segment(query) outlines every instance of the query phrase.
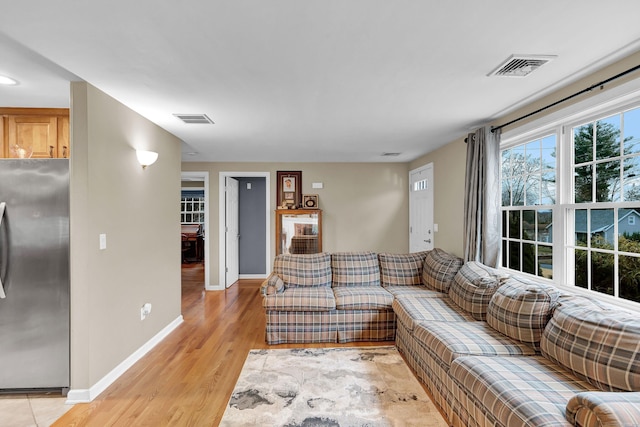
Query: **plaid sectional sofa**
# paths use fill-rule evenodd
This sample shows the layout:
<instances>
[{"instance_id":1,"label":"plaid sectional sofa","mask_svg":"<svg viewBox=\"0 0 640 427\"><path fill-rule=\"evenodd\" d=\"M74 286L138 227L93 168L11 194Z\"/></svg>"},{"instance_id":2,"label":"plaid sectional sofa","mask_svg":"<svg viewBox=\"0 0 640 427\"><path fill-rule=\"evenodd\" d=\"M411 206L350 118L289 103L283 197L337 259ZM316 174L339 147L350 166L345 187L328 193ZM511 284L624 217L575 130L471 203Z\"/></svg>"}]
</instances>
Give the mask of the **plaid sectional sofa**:
<instances>
[{"instance_id":1,"label":"plaid sectional sofa","mask_svg":"<svg viewBox=\"0 0 640 427\"><path fill-rule=\"evenodd\" d=\"M532 279L510 276L476 262L466 262L438 248L431 251L411 254L377 254L369 252L276 256L273 272L261 287L267 322L266 339L269 344L288 343L373 341L393 340L418 378L430 391L436 403L453 426L640 426L640 315L589 299L561 292L558 288Z\"/></svg>"},{"instance_id":2,"label":"plaid sectional sofa","mask_svg":"<svg viewBox=\"0 0 640 427\"><path fill-rule=\"evenodd\" d=\"M263 305L266 311L266 340L268 344L330 342L379 341L394 341L396 331L396 318L392 305L395 295L388 289L398 287L415 292L429 292L421 283L425 253L399 255L368 252L345 252L332 254L326 253L307 255L285 254L276 256L272 273L262 285Z\"/></svg>"},{"instance_id":3,"label":"plaid sectional sofa","mask_svg":"<svg viewBox=\"0 0 640 427\"><path fill-rule=\"evenodd\" d=\"M453 256L437 249L427 254L423 264L425 275L436 274L422 280L432 293L398 293L392 302L397 321L396 345L418 377L430 391L436 403L454 426L640 426L640 315L578 296L569 295L545 283L518 277L508 277L499 271L475 262L461 263Z\"/></svg>"}]
</instances>

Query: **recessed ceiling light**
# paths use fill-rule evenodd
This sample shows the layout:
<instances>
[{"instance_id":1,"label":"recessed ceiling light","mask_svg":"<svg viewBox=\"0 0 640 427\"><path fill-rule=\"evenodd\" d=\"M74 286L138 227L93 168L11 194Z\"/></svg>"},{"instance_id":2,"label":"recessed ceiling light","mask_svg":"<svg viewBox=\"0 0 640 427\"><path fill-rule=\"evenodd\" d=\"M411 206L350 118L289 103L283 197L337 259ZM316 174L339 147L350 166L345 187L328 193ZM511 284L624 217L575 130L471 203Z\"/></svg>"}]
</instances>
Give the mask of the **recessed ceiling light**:
<instances>
[{"instance_id":1,"label":"recessed ceiling light","mask_svg":"<svg viewBox=\"0 0 640 427\"><path fill-rule=\"evenodd\" d=\"M0 84L3 85L17 85L18 83L19 82L14 79L10 78L6 76L0 75Z\"/></svg>"}]
</instances>

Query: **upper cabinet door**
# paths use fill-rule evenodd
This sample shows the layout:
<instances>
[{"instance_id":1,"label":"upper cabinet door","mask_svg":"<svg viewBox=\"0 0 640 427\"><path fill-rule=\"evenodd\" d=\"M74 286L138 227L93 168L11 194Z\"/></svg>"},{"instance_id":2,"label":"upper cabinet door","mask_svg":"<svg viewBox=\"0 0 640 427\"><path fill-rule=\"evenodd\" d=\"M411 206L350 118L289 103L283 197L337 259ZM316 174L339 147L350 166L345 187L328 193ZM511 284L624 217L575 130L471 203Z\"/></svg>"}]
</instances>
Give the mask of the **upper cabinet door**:
<instances>
[{"instance_id":1,"label":"upper cabinet door","mask_svg":"<svg viewBox=\"0 0 640 427\"><path fill-rule=\"evenodd\" d=\"M45 116L28 116L8 116L8 157L13 158L53 158L58 157L58 122L57 117Z\"/></svg>"}]
</instances>

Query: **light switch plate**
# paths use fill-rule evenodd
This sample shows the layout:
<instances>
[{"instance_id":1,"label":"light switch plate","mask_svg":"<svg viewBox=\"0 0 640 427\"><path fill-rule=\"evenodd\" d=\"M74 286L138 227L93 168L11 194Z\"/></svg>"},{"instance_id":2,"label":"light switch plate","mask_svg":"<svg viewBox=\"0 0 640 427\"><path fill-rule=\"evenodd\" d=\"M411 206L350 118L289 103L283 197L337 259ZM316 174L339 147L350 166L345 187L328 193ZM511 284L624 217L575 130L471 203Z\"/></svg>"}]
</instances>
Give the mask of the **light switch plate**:
<instances>
[{"instance_id":1,"label":"light switch plate","mask_svg":"<svg viewBox=\"0 0 640 427\"><path fill-rule=\"evenodd\" d=\"M107 247L107 241L106 234L100 234L99 237L99 249L101 250L105 250Z\"/></svg>"}]
</instances>

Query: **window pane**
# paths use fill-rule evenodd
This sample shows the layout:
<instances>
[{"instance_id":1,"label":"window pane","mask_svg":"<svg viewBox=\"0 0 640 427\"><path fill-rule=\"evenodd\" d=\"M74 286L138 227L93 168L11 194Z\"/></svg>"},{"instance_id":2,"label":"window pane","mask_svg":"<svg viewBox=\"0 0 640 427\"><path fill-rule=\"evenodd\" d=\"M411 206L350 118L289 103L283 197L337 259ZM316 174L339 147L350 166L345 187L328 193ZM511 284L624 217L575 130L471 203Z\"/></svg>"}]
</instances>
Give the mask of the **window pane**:
<instances>
[{"instance_id":1,"label":"window pane","mask_svg":"<svg viewBox=\"0 0 640 427\"><path fill-rule=\"evenodd\" d=\"M590 289L610 295L614 294L614 254L604 253L592 252L591 257L591 281L592 285Z\"/></svg>"},{"instance_id":2,"label":"window pane","mask_svg":"<svg viewBox=\"0 0 640 427\"><path fill-rule=\"evenodd\" d=\"M624 160L624 197L625 201L636 201L640 200L640 156L633 156L635 157L628 158Z\"/></svg>"},{"instance_id":3,"label":"window pane","mask_svg":"<svg viewBox=\"0 0 640 427\"><path fill-rule=\"evenodd\" d=\"M593 124L589 124L574 128L574 164L578 164L591 161L593 160Z\"/></svg>"},{"instance_id":4,"label":"window pane","mask_svg":"<svg viewBox=\"0 0 640 427\"><path fill-rule=\"evenodd\" d=\"M540 171L541 167L541 141L537 140L526 144L525 148L525 152L528 172L533 172Z\"/></svg>"},{"instance_id":5,"label":"window pane","mask_svg":"<svg viewBox=\"0 0 640 427\"><path fill-rule=\"evenodd\" d=\"M526 210L522 212L522 239L525 240L533 241L536 239L536 235L535 231L536 227L535 220L536 216L536 212L532 210Z\"/></svg>"},{"instance_id":6,"label":"window pane","mask_svg":"<svg viewBox=\"0 0 640 427\"><path fill-rule=\"evenodd\" d=\"M582 288L588 288L588 273L587 266L588 254L586 250L581 250L575 249L575 285Z\"/></svg>"},{"instance_id":7,"label":"window pane","mask_svg":"<svg viewBox=\"0 0 640 427\"><path fill-rule=\"evenodd\" d=\"M189 223L193 222L192 219L192 214L185 214L185 222Z\"/></svg>"},{"instance_id":8,"label":"window pane","mask_svg":"<svg viewBox=\"0 0 640 427\"><path fill-rule=\"evenodd\" d=\"M551 136L544 138L541 143L542 167L545 169L556 169L556 135L551 135Z\"/></svg>"},{"instance_id":9,"label":"window pane","mask_svg":"<svg viewBox=\"0 0 640 427\"><path fill-rule=\"evenodd\" d=\"M622 256L619 257L619 297L636 302L640 302L640 257Z\"/></svg>"},{"instance_id":10,"label":"window pane","mask_svg":"<svg viewBox=\"0 0 640 427\"><path fill-rule=\"evenodd\" d=\"M186 209L184 209L188 212L191 212L193 209L192 202L188 202L187 204L186 202Z\"/></svg>"},{"instance_id":11,"label":"window pane","mask_svg":"<svg viewBox=\"0 0 640 427\"><path fill-rule=\"evenodd\" d=\"M511 166L510 164L511 150L503 150L502 153L502 175L503 179L508 178L511 174Z\"/></svg>"},{"instance_id":12,"label":"window pane","mask_svg":"<svg viewBox=\"0 0 640 427\"><path fill-rule=\"evenodd\" d=\"M510 186L511 184L511 180L507 178L503 178L502 181L502 206L510 206L511 204L511 190Z\"/></svg>"},{"instance_id":13,"label":"window pane","mask_svg":"<svg viewBox=\"0 0 640 427\"><path fill-rule=\"evenodd\" d=\"M548 205L555 204L555 196L556 182L555 184L556 175L555 171L553 172L548 172L543 174L541 178L541 205Z\"/></svg>"},{"instance_id":14,"label":"window pane","mask_svg":"<svg viewBox=\"0 0 640 427\"><path fill-rule=\"evenodd\" d=\"M538 247L538 275L549 279L553 279L553 268L552 247L548 246L540 245Z\"/></svg>"},{"instance_id":15,"label":"window pane","mask_svg":"<svg viewBox=\"0 0 640 427\"><path fill-rule=\"evenodd\" d=\"M596 158L597 160L610 158L620 156L620 115L616 115L597 121L596 126Z\"/></svg>"},{"instance_id":16,"label":"window pane","mask_svg":"<svg viewBox=\"0 0 640 427\"><path fill-rule=\"evenodd\" d=\"M600 163L596 165L596 202L609 202L620 201L620 160L610 162Z\"/></svg>"},{"instance_id":17,"label":"window pane","mask_svg":"<svg viewBox=\"0 0 640 427\"><path fill-rule=\"evenodd\" d=\"M540 175L529 175L527 180L526 197L527 201L526 205L530 206L539 205L540 203Z\"/></svg>"},{"instance_id":18,"label":"window pane","mask_svg":"<svg viewBox=\"0 0 640 427\"><path fill-rule=\"evenodd\" d=\"M574 191L575 202L577 203L592 202L592 179L593 181L592 172L592 165L588 165L584 166L575 168L575 193Z\"/></svg>"},{"instance_id":19,"label":"window pane","mask_svg":"<svg viewBox=\"0 0 640 427\"><path fill-rule=\"evenodd\" d=\"M639 153L640 151L640 108L638 108L624 113L624 154Z\"/></svg>"},{"instance_id":20,"label":"window pane","mask_svg":"<svg viewBox=\"0 0 640 427\"><path fill-rule=\"evenodd\" d=\"M551 210L541 210L537 212L537 242L553 243L552 232L552 220L553 216Z\"/></svg>"},{"instance_id":21,"label":"window pane","mask_svg":"<svg viewBox=\"0 0 640 427\"><path fill-rule=\"evenodd\" d=\"M525 198L525 185L524 176L519 175L512 178L510 184L511 182L511 206L523 206Z\"/></svg>"},{"instance_id":22,"label":"window pane","mask_svg":"<svg viewBox=\"0 0 640 427\"><path fill-rule=\"evenodd\" d=\"M520 242L509 242L509 268L517 270L520 270Z\"/></svg>"},{"instance_id":23,"label":"window pane","mask_svg":"<svg viewBox=\"0 0 640 427\"><path fill-rule=\"evenodd\" d=\"M619 209L618 214L618 237L619 251L635 253L640 253L640 207L624 209ZM640 276L640 271L637 272Z\"/></svg>"},{"instance_id":24,"label":"window pane","mask_svg":"<svg viewBox=\"0 0 640 427\"><path fill-rule=\"evenodd\" d=\"M515 238L519 239L520 237L521 222L520 221L520 211L509 211L509 238Z\"/></svg>"},{"instance_id":25,"label":"window pane","mask_svg":"<svg viewBox=\"0 0 640 427\"><path fill-rule=\"evenodd\" d=\"M614 209L593 209L591 212L590 231L592 248L614 249Z\"/></svg>"},{"instance_id":26,"label":"window pane","mask_svg":"<svg viewBox=\"0 0 640 427\"><path fill-rule=\"evenodd\" d=\"M508 267L507 258L508 253L507 248L507 242L508 241L504 240L502 242L502 267Z\"/></svg>"},{"instance_id":27,"label":"window pane","mask_svg":"<svg viewBox=\"0 0 640 427\"><path fill-rule=\"evenodd\" d=\"M502 237L504 238L508 237L507 234L507 229L508 219L507 215L508 215L507 211L503 211L502 214Z\"/></svg>"},{"instance_id":28,"label":"window pane","mask_svg":"<svg viewBox=\"0 0 640 427\"><path fill-rule=\"evenodd\" d=\"M523 243L522 247L523 249L523 267L522 271L531 274L536 274L535 264L536 260L536 249L534 244L528 243Z\"/></svg>"},{"instance_id":29,"label":"window pane","mask_svg":"<svg viewBox=\"0 0 640 427\"><path fill-rule=\"evenodd\" d=\"M588 238L587 215L587 210L583 209L577 209L575 212L574 230L575 230L575 246L587 247L588 243Z\"/></svg>"}]
</instances>

